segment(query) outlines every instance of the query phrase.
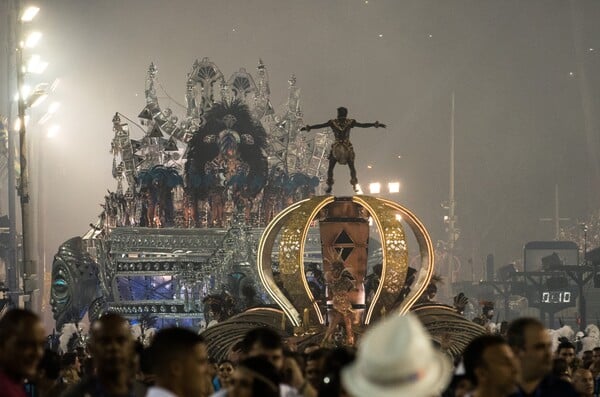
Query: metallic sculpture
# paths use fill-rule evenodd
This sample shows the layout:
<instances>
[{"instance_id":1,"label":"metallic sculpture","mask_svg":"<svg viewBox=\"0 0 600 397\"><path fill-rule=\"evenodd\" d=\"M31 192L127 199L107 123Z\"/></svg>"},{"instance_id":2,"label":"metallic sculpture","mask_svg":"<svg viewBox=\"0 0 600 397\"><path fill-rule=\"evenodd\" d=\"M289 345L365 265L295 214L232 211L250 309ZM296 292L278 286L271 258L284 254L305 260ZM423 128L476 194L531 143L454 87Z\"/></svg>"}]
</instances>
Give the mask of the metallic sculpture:
<instances>
[{"instance_id":1,"label":"metallic sculpture","mask_svg":"<svg viewBox=\"0 0 600 397\"><path fill-rule=\"evenodd\" d=\"M255 266L256 249L263 226L289 203L315 195L326 166L323 160L329 141L325 133L319 132L312 137L297 135L302 122L299 91L294 77L289 80L288 102L280 113L270 104L270 91L267 68L261 59L254 76L242 68L227 78L209 58L195 61L185 80L185 104L181 117L175 110L161 106L158 99L163 97L158 68L151 62L145 80L145 104L138 116L141 127L119 112L112 119L114 136L111 143L113 158L112 171L117 187L106 194L98 220L76 246L70 241L60 248L53 270L53 306L58 325L79 321L87 309L93 317L106 310L116 311L134 320L147 316L156 317L158 326L172 322L193 326L202 326L215 317L225 318L215 311L213 301L233 299L231 314L268 302L269 298L259 282ZM73 283L79 277L79 262L72 260L73 251L85 256L85 263L96 268L94 277ZM132 123L141 129L141 133L129 127ZM205 315L206 308L211 308L211 315Z\"/></svg>"},{"instance_id":2,"label":"metallic sculpture","mask_svg":"<svg viewBox=\"0 0 600 397\"><path fill-rule=\"evenodd\" d=\"M282 309L292 326L310 334L328 327L328 313L332 314L334 323L344 322L347 344L354 344L353 329L367 326L371 321L392 311L402 314L408 311L424 291L433 274L433 248L430 237L421 222L407 209L394 202L367 196L354 196L350 198L335 198L331 196L319 196L293 204L282 212L266 227L259 244L257 262L261 281L272 298ZM320 304L322 298L314 296L306 276L305 261L306 238L311 225L316 219L320 223L323 254L325 281L330 291L327 298L331 305L330 312ZM365 303L364 283L367 263L366 257L360 253L368 239L352 221L368 218L373 219L382 247L381 277L369 303ZM400 215L413 232L418 243L421 262L408 291L405 290L408 270L408 252L402 224L396 215ZM280 282L276 280L273 270L272 251L278 239ZM327 231L327 221L329 212L340 223ZM324 343L330 342L333 329L327 329L324 338ZM355 259L349 259L356 248ZM331 249L337 252L332 259ZM339 258L347 255L343 263ZM356 311L363 312L358 316L354 315ZM349 252L344 253L343 248L348 248ZM347 321L352 317L351 324Z\"/></svg>"},{"instance_id":3,"label":"metallic sculpture","mask_svg":"<svg viewBox=\"0 0 600 397\"><path fill-rule=\"evenodd\" d=\"M326 185L327 183L326 193L331 193L334 182L333 175L333 171L336 163L347 164L350 170L351 178L350 183L353 187L354 191L358 193L358 181L354 164L355 155L352 143L350 141L350 130L354 127L367 128L371 127L380 128L386 128L386 125L378 122L372 123L360 123L353 119L347 119L348 110L344 107L337 108L337 118L333 119L321 124L311 125L307 125L300 130L303 131L309 131L312 129L330 127L334 133L335 139L333 143L328 157L329 162Z\"/></svg>"},{"instance_id":4,"label":"metallic sculpture","mask_svg":"<svg viewBox=\"0 0 600 397\"><path fill-rule=\"evenodd\" d=\"M65 323L79 323L91 307L96 309L90 311L90 319L94 319L98 314L96 305L102 305L99 284L97 264L86 251L81 237L75 237L62 244L53 261L51 295L50 302L56 323L56 329L60 331Z\"/></svg>"}]
</instances>

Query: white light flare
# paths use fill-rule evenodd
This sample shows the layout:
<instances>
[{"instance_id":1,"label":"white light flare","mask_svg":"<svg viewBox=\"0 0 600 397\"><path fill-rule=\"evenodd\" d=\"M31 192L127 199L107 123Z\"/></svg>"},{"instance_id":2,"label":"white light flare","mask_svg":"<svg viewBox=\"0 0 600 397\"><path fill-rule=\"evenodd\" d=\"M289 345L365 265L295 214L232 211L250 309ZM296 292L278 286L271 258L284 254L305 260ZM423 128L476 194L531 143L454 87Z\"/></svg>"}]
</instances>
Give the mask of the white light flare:
<instances>
[{"instance_id":1,"label":"white light flare","mask_svg":"<svg viewBox=\"0 0 600 397\"><path fill-rule=\"evenodd\" d=\"M21 17L21 21L24 22L29 22L33 20L38 13L40 9L39 7L35 6L28 6L24 11Z\"/></svg>"},{"instance_id":2,"label":"white light flare","mask_svg":"<svg viewBox=\"0 0 600 397\"><path fill-rule=\"evenodd\" d=\"M25 41L24 46L27 48L32 48L36 46L39 42L42 37L42 33L37 31L32 31L27 37Z\"/></svg>"},{"instance_id":3,"label":"white light flare","mask_svg":"<svg viewBox=\"0 0 600 397\"><path fill-rule=\"evenodd\" d=\"M379 194L381 190L381 185L379 182L369 183L369 190L371 194Z\"/></svg>"},{"instance_id":4,"label":"white light flare","mask_svg":"<svg viewBox=\"0 0 600 397\"><path fill-rule=\"evenodd\" d=\"M46 69L48 65L48 62L46 62L42 61L40 56L38 55L32 55L29 60L27 64L27 72L35 74L42 74Z\"/></svg>"},{"instance_id":5,"label":"white light flare","mask_svg":"<svg viewBox=\"0 0 600 397\"><path fill-rule=\"evenodd\" d=\"M388 189L389 193L399 193L400 189L400 183L398 182L389 182L388 185Z\"/></svg>"},{"instance_id":6,"label":"white light flare","mask_svg":"<svg viewBox=\"0 0 600 397\"><path fill-rule=\"evenodd\" d=\"M60 126L55 124L50 127L49 128L47 131L47 137L51 139L57 137L60 130Z\"/></svg>"}]
</instances>

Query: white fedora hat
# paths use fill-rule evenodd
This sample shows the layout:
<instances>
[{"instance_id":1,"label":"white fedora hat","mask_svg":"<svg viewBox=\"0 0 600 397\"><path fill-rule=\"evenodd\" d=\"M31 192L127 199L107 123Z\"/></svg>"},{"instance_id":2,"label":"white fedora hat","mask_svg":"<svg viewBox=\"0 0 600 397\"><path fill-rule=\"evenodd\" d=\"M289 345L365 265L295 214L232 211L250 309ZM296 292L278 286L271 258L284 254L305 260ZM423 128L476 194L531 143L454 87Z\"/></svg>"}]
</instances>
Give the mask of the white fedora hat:
<instances>
[{"instance_id":1,"label":"white fedora hat","mask_svg":"<svg viewBox=\"0 0 600 397\"><path fill-rule=\"evenodd\" d=\"M452 375L453 368L448 356L434 349L431 339L416 316L410 313L403 316L393 316L370 328L360 342L356 360L342 371L342 383L350 395L357 397L390 397L394 396L427 397L440 394L448 384Z\"/></svg>"}]
</instances>

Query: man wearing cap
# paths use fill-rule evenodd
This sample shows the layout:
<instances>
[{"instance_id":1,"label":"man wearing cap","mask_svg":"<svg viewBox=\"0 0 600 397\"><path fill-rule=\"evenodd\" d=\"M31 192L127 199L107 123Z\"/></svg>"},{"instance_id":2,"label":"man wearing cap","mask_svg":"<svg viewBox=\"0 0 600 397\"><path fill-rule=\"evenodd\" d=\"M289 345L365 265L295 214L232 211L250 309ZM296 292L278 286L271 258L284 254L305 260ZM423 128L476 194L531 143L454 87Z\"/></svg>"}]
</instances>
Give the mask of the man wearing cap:
<instances>
[{"instance_id":1,"label":"man wearing cap","mask_svg":"<svg viewBox=\"0 0 600 397\"><path fill-rule=\"evenodd\" d=\"M539 320L532 318L519 318L511 323L507 331L507 339L520 365L519 390L512 397L574 397L578 395L570 384L551 375L552 365L551 338L544 326Z\"/></svg>"},{"instance_id":2,"label":"man wearing cap","mask_svg":"<svg viewBox=\"0 0 600 397\"><path fill-rule=\"evenodd\" d=\"M476 388L471 395L473 397L507 397L516 390L517 385L518 365L512 351L507 343L502 337L494 335L483 335L472 340L464 351L463 360L466 376L472 381Z\"/></svg>"},{"instance_id":3,"label":"man wearing cap","mask_svg":"<svg viewBox=\"0 0 600 397\"><path fill-rule=\"evenodd\" d=\"M452 374L452 365L449 359L442 353L434 349L431 338L414 314L410 313L402 316L392 316L383 320L368 330L363 337L359 346L356 360L342 370L342 383L346 391L353 397L400 397L404 396L417 397L428 397L439 395L449 382Z\"/></svg>"}]
</instances>

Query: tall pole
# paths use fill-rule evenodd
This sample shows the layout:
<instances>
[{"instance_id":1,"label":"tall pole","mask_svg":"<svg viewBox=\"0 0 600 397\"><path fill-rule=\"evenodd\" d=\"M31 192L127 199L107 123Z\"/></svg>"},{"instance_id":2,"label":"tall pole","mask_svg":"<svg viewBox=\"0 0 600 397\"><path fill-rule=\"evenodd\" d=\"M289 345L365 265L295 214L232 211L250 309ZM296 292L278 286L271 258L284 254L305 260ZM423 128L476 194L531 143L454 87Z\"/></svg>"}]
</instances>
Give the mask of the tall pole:
<instances>
[{"instance_id":1,"label":"tall pole","mask_svg":"<svg viewBox=\"0 0 600 397\"><path fill-rule=\"evenodd\" d=\"M455 111L455 95L453 91L452 96L451 121L451 134L450 157L450 180L449 186L449 220L450 246L452 250L454 248L455 238L454 232L455 224L455 152L455 131L454 127Z\"/></svg>"},{"instance_id":2,"label":"tall pole","mask_svg":"<svg viewBox=\"0 0 600 397\"><path fill-rule=\"evenodd\" d=\"M555 184L555 209L554 213L555 233L555 240L560 240L560 226L559 205L559 188L558 184Z\"/></svg>"},{"instance_id":3,"label":"tall pole","mask_svg":"<svg viewBox=\"0 0 600 397\"><path fill-rule=\"evenodd\" d=\"M451 128L450 157L449 193L448 214L448 261L449 283L454 282L453 277L454 253L456 237L455 192L455 127L454 129L455 121L455 95L453 91L452 95L451 110Z\"/></svg>"},{"instance_id":4,"label":"tall pole","mask_svg":"<svg viewBox=\"0 0 600 397\"><path fill-rule=\"evenodd\" d=\"M19 17L16 24L17 32L17 38L18 44L16 48L17 84L17 89L19 93L18 108L18 116L20 121L19 136L19 146L21 177L18 191L20 196L21 209L22 231L23 240L22 244L23 252L23 286L25 302L25 307L32 310L38 310L36 303L38 291L37 266L34 253L35 252L34 241L34 227L30 209L29 182L29 170L27 158L28 152L25 117L26 103L22 91L24 83L23 56L22 33L22 23ZM21 15L21 8L19 2L17 2L17 16Z\"/></svg>"},{"instance_id":5,"label":"tall pole","mask_svg":"<svg viewBox=\"0 0 600 397\"><path fill-rule=\"evenodd\" d=\"M15 135L12 128L11 122L13 119L13 108L11 103L11 99L13 90L12 79L13 75L12 73L13 67L12 62L14 50L17 46L13 35L16 18L13 1L9 0L6 4L6 18L7 36L6 59L7 63L6 68L7 73L6 86L6 93L8 113L8 122L6 126L8 139L8 163L7 176L9 231L9 240L7 260L7 284L9 289L10 301L10 305L16 305L19 293L18 273L17 236L16 188L15 167Z\"/></svg>"}]
</instances>

